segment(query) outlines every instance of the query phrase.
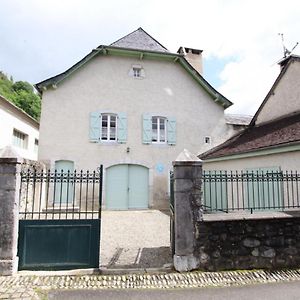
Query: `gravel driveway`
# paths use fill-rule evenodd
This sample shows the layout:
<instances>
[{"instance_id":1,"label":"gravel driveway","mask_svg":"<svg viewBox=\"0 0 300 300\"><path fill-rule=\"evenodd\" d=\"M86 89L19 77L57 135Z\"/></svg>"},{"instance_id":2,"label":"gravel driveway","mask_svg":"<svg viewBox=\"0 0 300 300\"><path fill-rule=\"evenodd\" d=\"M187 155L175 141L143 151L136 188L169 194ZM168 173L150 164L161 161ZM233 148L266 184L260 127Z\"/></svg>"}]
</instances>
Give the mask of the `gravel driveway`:
<instances>
[{"instance_id":1,"label":"gravel driveway","mask_svg":"<svg viewBox=\"0 0 300 300\"><path fill-rule=\"evenodd\" d=\"M168 264L172 263L170 249L169 216L167 214L157 210L143 210L141 211L102 211L102 218L100 264L108 269L137 268L161 268L164 264Z\"/></svg>"}]
</instances>

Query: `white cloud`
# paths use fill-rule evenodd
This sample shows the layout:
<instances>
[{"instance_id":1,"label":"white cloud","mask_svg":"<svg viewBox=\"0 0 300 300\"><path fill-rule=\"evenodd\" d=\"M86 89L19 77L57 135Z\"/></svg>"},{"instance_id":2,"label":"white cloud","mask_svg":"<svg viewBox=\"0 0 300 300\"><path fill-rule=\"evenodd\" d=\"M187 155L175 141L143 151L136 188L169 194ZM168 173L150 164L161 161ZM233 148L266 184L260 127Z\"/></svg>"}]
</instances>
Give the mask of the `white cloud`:
<instances>
[{"instance_id":1,"label":"white cloud","mask_svg":"<svg viewBox=\"0 0 300 300\"><path fill-rule=\"evenodd\" d=\"M176 0L126 0L103 1L93 0L1 0L0 41L0 68L18 79L37 82L64 70L76 62L99 44L108 44L141 26L164 45L175 52L180 45L203 49L204 57L223 59L229 62L218 76L222 83L217 89L236 104L229 112L254 113L268 91L279 72L279 68L276 63L282 55L281 42L277 32L284 32L287 47L291 48L300 38L300 6L296 0L275 1L265 0L240 1L236 0L192 0L188 1ZM300 54L300 46L295 52Z\"/></svg>"}]
</instances>

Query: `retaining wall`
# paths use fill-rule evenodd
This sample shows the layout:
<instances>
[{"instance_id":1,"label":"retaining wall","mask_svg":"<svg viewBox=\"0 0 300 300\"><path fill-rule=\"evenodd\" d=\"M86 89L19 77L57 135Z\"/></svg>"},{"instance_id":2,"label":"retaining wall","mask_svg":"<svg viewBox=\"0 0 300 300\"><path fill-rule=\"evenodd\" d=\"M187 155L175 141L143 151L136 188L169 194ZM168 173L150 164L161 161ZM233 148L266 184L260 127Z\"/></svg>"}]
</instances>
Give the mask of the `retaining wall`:
<instances>
[{"instance_id":1,"label":"retaining wall","mask_svg":"<svg viewBox=\"0 0 300 300\"><path fill-rule=\"evenodd\" d=\"M300 217L293 217L291 218L265 219L247 220L223 220L197 222L195 234L197 248L199 252L199 269L214 271L218 270L241 269L252 269L261 268L274 269L300 266Z\"/></svg>"}]
</instances>

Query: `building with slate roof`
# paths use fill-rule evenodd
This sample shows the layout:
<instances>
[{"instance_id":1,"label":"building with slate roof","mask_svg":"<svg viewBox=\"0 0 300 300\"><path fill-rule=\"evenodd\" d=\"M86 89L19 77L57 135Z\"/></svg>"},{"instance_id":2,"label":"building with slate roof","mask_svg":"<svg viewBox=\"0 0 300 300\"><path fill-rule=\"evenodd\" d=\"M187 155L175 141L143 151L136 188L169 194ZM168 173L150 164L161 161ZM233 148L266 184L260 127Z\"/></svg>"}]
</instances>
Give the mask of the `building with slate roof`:
<instances>
[{"instance_id":1,"label":"building with slate roof","mask_svg":"<svg viewBox=\"0 0 300 300\"><path fill-rule=\"evenodd\" d=\"M207 170L236 170L240 171L251 170L270 169L279 171L290 170L300 170L300 56L292 55L280 61L281 72L252 120L249 127L240 133L232 137L220 145L198 156L204 160L204 165Z\"/></svg>"},{"instance_id":2,"label":"building with slate roof","mask_svg":"<svg viewBox=\"0 0 300 300\"><path fill-rule=\"evenodd\" d=\"M40 127L39 159L51 169L75 170L74 169L94 170L102 163L104 167L104 205L105 209L118 210L156 208L167 208L169 196L169 172L172 166L172 162L185 147L194 153L207 150L221 143L233 134L234 130L232 125L225 123L224 110L233 104L208 83L202 75L202 50L180 47L177 53L172 53L140 27L138 29L109 45L101 45L94 49L81 60L64 72L36 84L36 88L42 95L42 107Z\"/></svg>"}]
</instances>

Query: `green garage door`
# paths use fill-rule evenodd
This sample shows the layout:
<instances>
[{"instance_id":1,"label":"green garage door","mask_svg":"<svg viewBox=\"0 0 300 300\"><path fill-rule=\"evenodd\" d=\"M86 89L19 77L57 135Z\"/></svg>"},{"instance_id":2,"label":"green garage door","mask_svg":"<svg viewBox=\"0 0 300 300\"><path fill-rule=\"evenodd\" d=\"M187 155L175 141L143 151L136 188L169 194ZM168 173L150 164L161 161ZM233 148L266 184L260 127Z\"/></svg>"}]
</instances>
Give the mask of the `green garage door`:
<instances>
[{"instance_id":1,"label":"green garage door","mask_svg":"<svg viewBox=\"0 0 300 300\"><path fill-rule=\"evenodd\" d=\"M138 165L121 164L110 167L106 171L106 208L114 210L142 209L148 208L148 185L149 179L148 168Z\"/></svg>"}]
</instances>

